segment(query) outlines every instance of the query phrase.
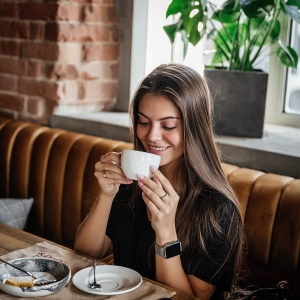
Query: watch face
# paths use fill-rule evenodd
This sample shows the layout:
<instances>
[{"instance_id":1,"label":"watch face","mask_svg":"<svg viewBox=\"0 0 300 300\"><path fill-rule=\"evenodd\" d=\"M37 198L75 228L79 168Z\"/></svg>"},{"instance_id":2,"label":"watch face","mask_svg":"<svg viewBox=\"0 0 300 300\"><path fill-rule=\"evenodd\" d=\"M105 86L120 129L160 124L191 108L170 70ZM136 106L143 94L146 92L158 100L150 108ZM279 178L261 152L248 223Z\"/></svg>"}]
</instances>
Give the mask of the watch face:
<instances>
[{"instance_id":1,"label":"watch face","mask_svg":"<svg viewBox=\"0 0 300 300\"><path fill-rule=\"evenodd\" d=\"M179 242L175 243L167 247L166 246L165 252L166 250L165 254L166 252L166 258L168 258L179 255L180 254L182 249L181 248L181 244L182 243Z\"/></svg>"}]
</instances>

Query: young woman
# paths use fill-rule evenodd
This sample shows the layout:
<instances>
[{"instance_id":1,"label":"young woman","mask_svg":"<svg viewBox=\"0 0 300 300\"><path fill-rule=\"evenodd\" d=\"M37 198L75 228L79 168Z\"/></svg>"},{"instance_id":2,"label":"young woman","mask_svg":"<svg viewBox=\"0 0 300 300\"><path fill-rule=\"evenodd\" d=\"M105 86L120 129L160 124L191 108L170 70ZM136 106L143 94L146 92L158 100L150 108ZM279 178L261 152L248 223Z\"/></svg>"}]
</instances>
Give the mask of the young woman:
<instances>
[{"instance_id":1,"label":"young woman","mask_svg":"<svg viewBox=\"0 0 300 300\"><path fill-rule=\"evenodd\" d=\"M194 69L178 64L160 65L144 79L138 88L131 104L130 111L133 125L134 149L161 155L160 169L151 168L154 175L152 179L137 174L137 181L128 180L120 168L120 153L112 152L102 156L95 166L95 174L100 186L99 196L89 214L78 229L75 244L76 250L101 259L113 252L115 264L131 268L137 271L142 275L203 299L223 299L236 281L242 254L243 228L238 202L222 171L212 129L211 108L212 99L205 81Z\"/></svg>"}]
</instances>

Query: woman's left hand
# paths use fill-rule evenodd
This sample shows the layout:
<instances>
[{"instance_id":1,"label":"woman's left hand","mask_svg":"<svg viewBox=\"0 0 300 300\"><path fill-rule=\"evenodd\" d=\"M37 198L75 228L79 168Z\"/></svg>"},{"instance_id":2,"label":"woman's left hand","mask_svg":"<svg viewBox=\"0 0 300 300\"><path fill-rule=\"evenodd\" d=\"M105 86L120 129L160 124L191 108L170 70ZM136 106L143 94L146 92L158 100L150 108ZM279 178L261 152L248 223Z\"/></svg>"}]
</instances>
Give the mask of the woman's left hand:
<instances>
[{"instance_id":1,"label":"woman's left hand","mask_svg":"<svg viewBox=\"0 0 300 300\"><path fill-rule=\"evenodd\" d=\"M151 167L151 170L154 175L152 179L145 177L141 175L138 175L138 183L143 192L142 196L149 211L151 216L151 224L156 233L156 243L160 245L176 240L177 240L177 236L175 224L175 219L177 207L178 206L179 196L169 181L160 171L155 168Z\"/></svg>"}]
</instances>

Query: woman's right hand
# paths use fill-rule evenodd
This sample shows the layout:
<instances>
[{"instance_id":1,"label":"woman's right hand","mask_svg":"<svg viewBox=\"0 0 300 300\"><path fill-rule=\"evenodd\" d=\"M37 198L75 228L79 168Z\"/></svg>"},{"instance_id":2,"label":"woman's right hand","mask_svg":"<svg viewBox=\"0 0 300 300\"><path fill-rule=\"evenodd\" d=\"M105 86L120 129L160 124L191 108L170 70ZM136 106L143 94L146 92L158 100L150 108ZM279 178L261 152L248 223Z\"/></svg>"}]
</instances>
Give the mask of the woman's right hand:
<instances>
[{"instance_id":1,"label":"woman's right hand","mask_svg":"<svg viewBox=\"0 0 300 300\"><path fill-rule=\"evenodd\" d=\"M100 161L97 162L95 166L95 170L94 174L98 181L102 194L109 196L115 196L119 189L120 184L130 184L134 181L127 179L121 168L121 153L114 152L110 152L101 156Z\"/></svg>"}]
</instances>

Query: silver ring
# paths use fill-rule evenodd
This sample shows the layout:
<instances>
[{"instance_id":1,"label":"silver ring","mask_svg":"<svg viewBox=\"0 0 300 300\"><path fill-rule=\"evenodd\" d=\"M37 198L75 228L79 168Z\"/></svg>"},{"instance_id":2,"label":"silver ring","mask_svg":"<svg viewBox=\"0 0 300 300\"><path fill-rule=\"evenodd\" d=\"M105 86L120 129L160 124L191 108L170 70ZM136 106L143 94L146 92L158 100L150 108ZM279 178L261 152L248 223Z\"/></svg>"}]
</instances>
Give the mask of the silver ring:
<instances>
[{"instance_id":1,"label":"silver ring","mask_svg":"<svg viewBox=\"0 0 300 300\"><path fill-rule=\"evenodd\" d=\"M103 177L106 178L108 176L106 174L106 170L103 170Z\"/></svg>"},{"instance_id":2,"label":"silver ring","mask_svg":"<svg viewBox=\"0 0 300 300\"><path fill-rule=\"evenodd\" d=\"M163 196L159 198L163 201L165 201L165 200L168 195L168 193L167 193Z\"/></svg>"}]
</instances>

